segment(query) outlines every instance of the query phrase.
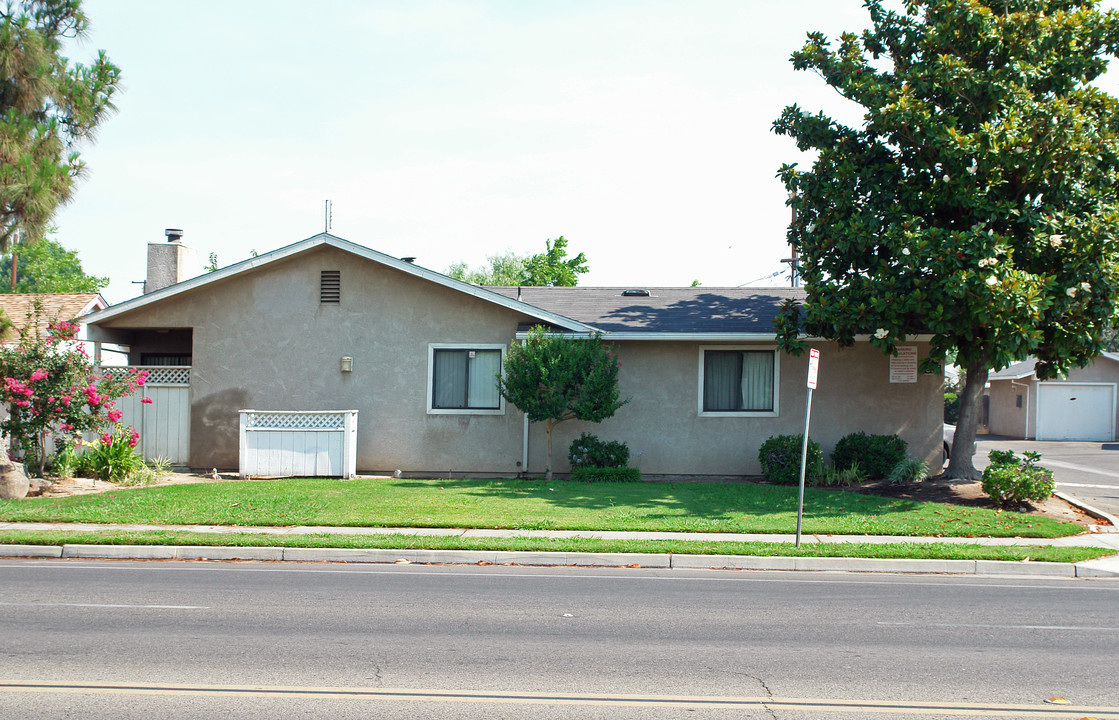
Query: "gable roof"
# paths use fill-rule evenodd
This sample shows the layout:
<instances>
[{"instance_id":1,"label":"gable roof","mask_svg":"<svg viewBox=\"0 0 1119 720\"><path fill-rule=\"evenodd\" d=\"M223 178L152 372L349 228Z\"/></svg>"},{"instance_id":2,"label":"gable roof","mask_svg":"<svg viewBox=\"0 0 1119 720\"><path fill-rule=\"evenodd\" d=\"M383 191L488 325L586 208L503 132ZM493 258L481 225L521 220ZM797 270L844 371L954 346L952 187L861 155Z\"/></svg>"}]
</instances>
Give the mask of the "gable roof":
<instances>
[{"instance_id":1,"label":"gable roof","mask_svg":"<svg viewBox=\"0 0 1119 720\"><path fill-rule=\"evenodd\" d=\"M1033 357L1029 357L1025 360L1011 365L1004 369L989 375L988 382L992 381L1011 380L1018 380L1035 375L1037 359ZM1099 357L1113 361L1119 362L1119 354L1110 352L1102 352Z\"/></svg>"},{"instance_id":2,"label":"gable roof","mask_svg":"<svg viewBox=\"0 0 1119 720\"><path fill-rule=\"evenodd\" d=\"M321 233L309 238L237 263L114 305L90 315L86 320L94 324L210 284L251 272L261 267L304 253L321 246L328 246L406 273L528 315L545 324L553 325L576 333L591 332L594 328L586 324L508 297L488 289L460 281L327 233Z\"/></svg>"},{"instance_id":3,"label":"gable roof","mask_svg":"<svg viewBox=\"0 0 1119 720\"><path fill-rule=\"evenodd\" d=\"M539 287L492 287L493 291L592 326L609 336L619 339L681 339L695 337L714 339L775 338L774 320L786 299L805 300L803 288L715 288L697 287L669 288Z\"/></svg>"},{"instance_id":4,"label":"gable roof","mask_svg":"<svg viewBox=\"0 0 1119 720\"><path fill-rule=\"evenodd\" d=\"M98 292L85 293L0 293L0 310L12 323L16 333L26 325L28 318L34 311L36 301L40 303L45 317L52 320L72 320L107 306L106 302Z\"/></svg>"}]
</instances>

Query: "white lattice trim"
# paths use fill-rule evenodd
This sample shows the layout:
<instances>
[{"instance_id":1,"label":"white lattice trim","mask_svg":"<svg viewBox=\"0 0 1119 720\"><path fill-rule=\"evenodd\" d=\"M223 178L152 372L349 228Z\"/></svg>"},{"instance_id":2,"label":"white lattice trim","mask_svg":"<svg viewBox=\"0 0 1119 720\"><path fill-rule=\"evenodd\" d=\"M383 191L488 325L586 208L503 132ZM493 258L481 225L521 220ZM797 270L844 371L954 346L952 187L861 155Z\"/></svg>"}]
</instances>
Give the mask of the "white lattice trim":
<instances>
[{"instance_id":1,"label":"white lattice trim","mask_svg":"<svg viewBox=\"0 0 1119 720\"><path fill-rule=\"evenodd\" d=\"M116 377L126 376L136 371L147 371L148 375L144 385L151 386L176 387L188 387L190 383L191 367L187 366L139 366L117 367L102 367L103 371Z\"/></svg>"},{"instance_id":2,"label":"white lattice trim","mask_svg":"<svg viewBox=\"0 0 1119 720\"><path fill-rule=\"evenodd\" d=\"M341 430L345 429L346 412L336 411L246 411L245 428L249 430L276 429L309 430Z\"/></svg>"}]
</instances>

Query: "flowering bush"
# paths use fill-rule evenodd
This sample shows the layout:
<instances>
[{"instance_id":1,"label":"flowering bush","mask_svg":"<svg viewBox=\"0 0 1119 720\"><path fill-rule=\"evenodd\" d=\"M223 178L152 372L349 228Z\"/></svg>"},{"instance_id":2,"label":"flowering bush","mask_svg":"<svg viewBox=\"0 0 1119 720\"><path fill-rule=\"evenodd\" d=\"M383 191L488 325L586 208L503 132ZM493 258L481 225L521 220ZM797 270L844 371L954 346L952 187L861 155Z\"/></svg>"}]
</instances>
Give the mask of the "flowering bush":
<instances>
[{"instance_id":1,"label":"flowering bush","mask_svg":"<svg viewBox=\"0 0 1119 720\"><path fill-rule=\"evenodd\" d=\"M133 370L125 375L100 374L86 352L83 343L74 341L78 328L74 323L56 321L44 324L42 306L38 303L29 315L16 346L0 348L0 377L4 378L0 391L0 401L9 405L9 418L0 424L0 431L10 437L13 455L37 462L41 475L46 459L46 440L52 436L64 446L76 442L84 432L104 432L121 418L122 412L115 407L116 400L132 393L145 382L148 372Z\"/></svg>"},{"instance_id":2,"label":"flowering bush","mask_svg":"<svg viewBox=\"0 0 1119 720\"><path fill-rule=\"evenodd\" d=\"M116 425L111 432L104 433L97 442L89 443L83 455L83 464L98 478L118 482L125 481L145 468L144 459L134 452L139 436L139 432L128 426Z\"/></svg>"}]
</instances>

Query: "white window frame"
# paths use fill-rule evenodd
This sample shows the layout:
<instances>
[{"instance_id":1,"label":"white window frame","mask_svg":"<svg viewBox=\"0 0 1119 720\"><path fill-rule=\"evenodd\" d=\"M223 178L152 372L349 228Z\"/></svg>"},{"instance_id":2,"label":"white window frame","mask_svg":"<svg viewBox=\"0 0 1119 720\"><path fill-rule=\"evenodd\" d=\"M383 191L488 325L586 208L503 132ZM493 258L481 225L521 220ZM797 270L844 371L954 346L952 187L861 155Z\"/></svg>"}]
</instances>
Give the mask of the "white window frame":
<instances>
[{"instance_id":1,"label":"white window frame","mask_svg":"<svg viewBox=\"0 0 1119 720\"><path fill-rule=\"evenodd\" d=\"M499 407L495 409L467 408L434 408L434 373L435 363L434 359L436 350L458 350L499 351L500 355L499 361L500 375L504 380L504 361L506 346L502 344L472 343L430 343L428 347L427 398L427 414L482 415L505 415L505 398L499 394Z\"/></svg>"},{"instance_id":2,"label":"white window frame","mask_svg":"<svg viewBox=\"0 0 1119 720\"><path fill-rule=\"evenodd\" d=\"M731 417L779 417L780 403L779 391L780 387L780 359L781 355L776 345L705 345L699 347L698 354L697 383L697 410L700 417L726 418ZM705 411L704 406L704 382L705 354L707 350L722 351L767 351L772 352L774 357L773 372L773 411Z\"/></svg>"}]
</instances>

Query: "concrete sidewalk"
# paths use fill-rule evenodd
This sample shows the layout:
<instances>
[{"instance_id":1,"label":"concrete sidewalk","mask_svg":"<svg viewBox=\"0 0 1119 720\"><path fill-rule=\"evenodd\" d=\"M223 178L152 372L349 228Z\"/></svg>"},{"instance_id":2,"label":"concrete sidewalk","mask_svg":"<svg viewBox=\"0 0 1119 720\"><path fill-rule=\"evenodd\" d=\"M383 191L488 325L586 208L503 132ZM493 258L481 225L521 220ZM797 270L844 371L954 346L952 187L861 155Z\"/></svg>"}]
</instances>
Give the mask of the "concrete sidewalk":
<instances>
[{"instance_id":1,"label":"concrete sidewalk","mask_svg":"<svg viewBox=\"0 0 1119 720\"><path fill-rule=\"evenodd\" d=\"M509 552L499 551L181 546L144 546L68 544L57 546L0 545L0 557L251 560L329 562L472 564L555 566L585 566L791 570L908 573L947 573L997 575L1036 575L1070 577L1119 577L1119 533L1087 533L1063 538L945 538L931 537L804 535L801 543L938 543L1025 546L1096 547L1114 550L1118 555L1079 563L839 558L810 558L779 556L697 555L654 553ZM101 529L134 532L163 530L223 534L249 533L287 536L310 535L396 535L476 538L587 538L633 540L794 543L794 535L778 534L496 530L452 528L378 528L309 526L287 527L246 527L199 525L146 525L53 523L0 523L0 530L89 532Z\"/></svg>"}]
</instances>

